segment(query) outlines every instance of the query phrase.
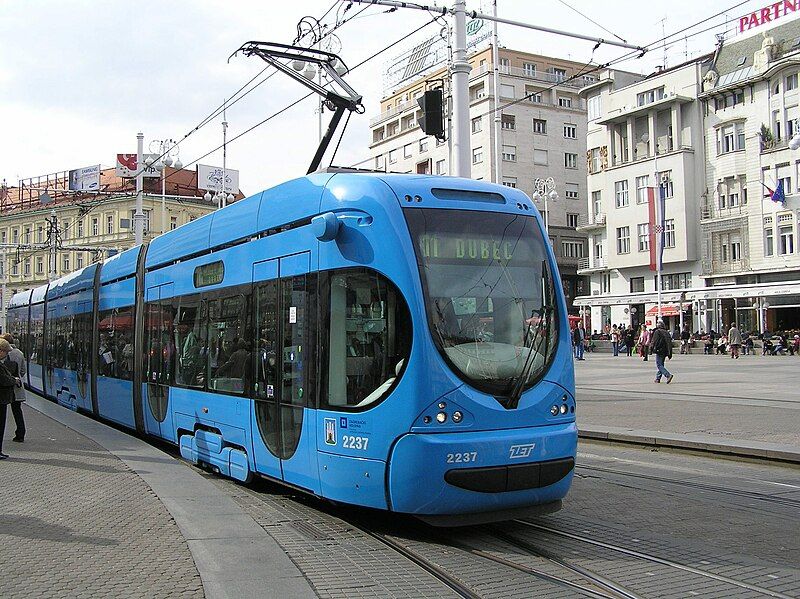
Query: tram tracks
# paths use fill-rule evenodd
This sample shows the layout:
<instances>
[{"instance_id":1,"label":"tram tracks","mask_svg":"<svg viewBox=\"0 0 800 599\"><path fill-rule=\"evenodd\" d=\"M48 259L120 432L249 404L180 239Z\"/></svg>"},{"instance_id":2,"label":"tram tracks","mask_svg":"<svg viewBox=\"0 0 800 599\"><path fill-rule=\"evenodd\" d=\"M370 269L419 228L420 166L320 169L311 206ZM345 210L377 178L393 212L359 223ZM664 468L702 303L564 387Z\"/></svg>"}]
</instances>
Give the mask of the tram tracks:
<instances>
[{"instance_id":1,"label":"tram tracks","mask_svg":"<svg viewBox=\"0 0 800 599\"><path fill-rule=\"evenodd\" d=\"M800 507L800 499L796 499L743 490L735 489L693 481L686 481L653 475L623 471L605 467L578 464L575 470L585 470L628 477L640 478L647 480L672 484L688 488L719 493L776 504L787 505L795 508Z\"/></svg>"},{"instance_id":2,"label":"tram tracks","mask_svg":"<svg viewBox=\"0 0 800 599\"><path fill-rule=\"evenodd\" d=\"M632 549L597 540L581 535L556 529L551 527L524 520L514 520L513 522L552 536L575 541L587 545L625 555L632 558L659 565L704 579L719 582L765 596L780 599L796 599L791 596L768 588L712 572Z\"/></svg>"}]
</instances>

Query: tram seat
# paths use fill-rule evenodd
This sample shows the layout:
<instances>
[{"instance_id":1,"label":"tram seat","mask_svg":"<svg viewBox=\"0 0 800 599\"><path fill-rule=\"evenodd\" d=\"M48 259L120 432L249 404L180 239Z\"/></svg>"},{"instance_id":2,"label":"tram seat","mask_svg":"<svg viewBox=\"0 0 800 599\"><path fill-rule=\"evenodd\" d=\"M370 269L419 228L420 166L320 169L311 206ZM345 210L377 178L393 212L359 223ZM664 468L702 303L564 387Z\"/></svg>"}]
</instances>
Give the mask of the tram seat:
<instances>
[{"instance_id":1,"label":"tram seat","mask_svg":"<svg viewBox=\"0 0 800 599\"><path fill-rule=\"evenodd\" d=\"M371 404L384 394L394 382L402 369L404 363L404 359L401 359L397 364L395 370L395 376L389 378L365 398L355 406L360 407Z\"/></svg>"}]
</instances>

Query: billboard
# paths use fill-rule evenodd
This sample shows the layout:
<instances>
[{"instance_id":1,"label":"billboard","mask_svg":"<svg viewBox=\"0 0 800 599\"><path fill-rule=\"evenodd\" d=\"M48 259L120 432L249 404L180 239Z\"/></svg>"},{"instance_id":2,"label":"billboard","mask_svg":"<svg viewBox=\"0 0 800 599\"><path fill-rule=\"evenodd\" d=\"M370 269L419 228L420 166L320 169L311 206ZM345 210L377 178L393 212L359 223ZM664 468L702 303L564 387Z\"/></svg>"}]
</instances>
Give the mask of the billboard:
<instances>
[{"instance_id":1,"label":"billboard","mask_svg":"<svg viewBox=\"0 0 800 599\"><path fill-rule=\"evenodd\" d=\"M219 167L215 167L206 165L198 164L197 171L198 189L202 189L210 191L222 191L223 168ZM239 192L239 171L232 169L225 169L225 192L235 194Z\"/></svg>"},{"instance_id":2,"label":"billboard","mask_svg":"<svg viewBox=\"0 0 800 599\"><path fill-rule=\"evenodd\" d=\"M137 154L116 154L116 167L115 174L120 177L125 178L132 178L136 177L137 171ZM143 172L143 177L160 177L162 171L152 166L145 166ZM149 156L154 164L160 155L158 154L143 154L143 159L146 161Z\"/></svg>"},{"instance_id":3,"label":"billboard","mask_svg":"<svg viewBox=\"0 0 800 599\"><path fill-rule=\"evenodd\" d=\"M70 170L69 172L68 189L74 191L98 190L100 182L100 165L93 166Z\"/></svg>"}]
</instances>

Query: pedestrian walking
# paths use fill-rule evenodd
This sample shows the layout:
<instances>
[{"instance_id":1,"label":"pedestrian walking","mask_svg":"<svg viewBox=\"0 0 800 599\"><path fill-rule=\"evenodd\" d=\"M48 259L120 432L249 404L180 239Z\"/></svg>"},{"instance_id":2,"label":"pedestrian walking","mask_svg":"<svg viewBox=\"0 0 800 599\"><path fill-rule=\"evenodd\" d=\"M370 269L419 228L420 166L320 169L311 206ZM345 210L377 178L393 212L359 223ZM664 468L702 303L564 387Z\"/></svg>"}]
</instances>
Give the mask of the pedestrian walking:
<instances>
[{"instance_id":1,"label":"pedestrian walking","mask_svg":"<svg viewBox=\"0 0 800 599\"><path fill-rule=\"evenodd\" d=\"M613 325L611 332L611 339L613 356L618 356L620 347L620 332L617 326Z\"/></svg>"},{"instance_id":2,"label":"pedestrian walking","mask_svg":"<svg viewBox=\"0 0 800 599\"><path fill-rule=\"evenodd\" d=\"M624 334L624 338L627 356L630 357L632 356L635 343L635 334L632 327L629 325L625 330Z\"/></svg>"},{"instance_id":3,"label":"pedestrian walking","mask_svg":"<svg viewBox=\"0 0 800 599\"><path fill-rule=\"evenodd\" d=\"M680 354L690 354L690 338L691 336L687 325L684 326L680 334L680 341L681 339L680 348Z\"/></svg>"},{"instance_id":4,"label":"pedestrian walking","mask_svg":"<svg viewBox=\"0 0 800 599\"><path fill-rule=\"evenodd\" d=\"M22 351L14 345L15 340L12 334L7 333L1 336L11 345L11 350L6 359L11 363L6 365L11 373L17 378L17 383L15 387L15 397L11 404L12 414L14 418L16 427L15 435L12 441L17 442L24 442L26 430L22 406L26 399L25 389L23 384L27 373L26 359Z\"/></svg>"},{"instance_id":5,"label":"pedestrian walking","mask_svg":"<svg viewBox=\"0 0 800 599\"><path fill-rule=\"evenodd\" d=\"M656 328L651 335L650 346L651 353L655 354L655 358L657 370L654 382L661 383L662 376L666 378L666 383L670 384L674 376L666 368L664 364L665 357L671 360L672 356L672 341L671 336L667 333L663 320L658 320Z\"/></svg>"},{"instance_id":6,"label":"pedestrian walking","mask_svg":"<svg viewBox=\"0 0 800 599\"><path fill-rule=\"evenodd\" d=\"M17 379L8 369L5 364L7 357L11 350L10 344L4 339L0 338L0 460L7 459L9 456L3 453L2 448L7 412L7 407L11 404L14 399L14 390L17 384Z\"/></svg>"},{"instance_id":7,"label":"pedestrian walking","mask_svg":"<svg viewBox=\"0 0 800 599\"><path fill-rule=\"evenodd\" d=\"M728 332L727 339L730 350L731 359L739 359L739 351L743 342L741 333L740 332L734 323L732 323Z\"/></svg>"}]
</instances>

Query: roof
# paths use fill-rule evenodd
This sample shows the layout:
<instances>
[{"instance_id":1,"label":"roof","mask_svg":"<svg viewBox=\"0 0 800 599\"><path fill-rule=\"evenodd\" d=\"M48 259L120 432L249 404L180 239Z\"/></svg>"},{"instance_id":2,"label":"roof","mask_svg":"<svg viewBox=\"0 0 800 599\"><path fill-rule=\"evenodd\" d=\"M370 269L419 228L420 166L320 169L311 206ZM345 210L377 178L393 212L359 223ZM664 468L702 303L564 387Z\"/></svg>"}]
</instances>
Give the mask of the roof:
<instances>
[{"instance_id":1,"label":"roof","mask_svg":"<svg viewBox=\"0 0 800 599\"><path fill-rule=\"evenodd\" d=\"M754 76L754 71L748 75L745 71L752 72L754 53L761 49L764 38L763 34L749 37L723 45L712 68L718 73L719 77L716 87L721 87ZM775 39L778 57L794 49L800 49L800 19L796 19L765 31ZM732 76L726 79L728 73Z\"/></svg>"}]
</instances>

